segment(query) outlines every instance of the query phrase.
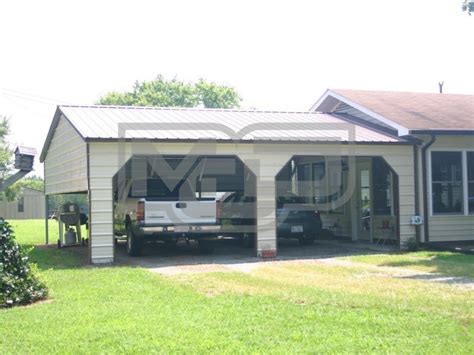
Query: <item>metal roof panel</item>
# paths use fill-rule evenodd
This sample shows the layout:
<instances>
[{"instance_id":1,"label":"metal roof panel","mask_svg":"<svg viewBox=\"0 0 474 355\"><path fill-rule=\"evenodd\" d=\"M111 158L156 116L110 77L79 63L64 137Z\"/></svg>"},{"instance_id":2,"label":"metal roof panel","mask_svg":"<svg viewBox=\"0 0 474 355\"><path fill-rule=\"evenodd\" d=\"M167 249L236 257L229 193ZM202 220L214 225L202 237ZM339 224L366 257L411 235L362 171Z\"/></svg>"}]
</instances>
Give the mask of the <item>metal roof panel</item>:
<instances>
[{"instance_id":1,"label":"metal roof panel","mask_svg":"<svg viewBox=\"0 0 474 355\"><path fill-rule=\"evenodd\" d=\"M185 140L214 139L223 140L262 141L269 140L273 141L284 140L365 142L399 142L400 139L366 127L345 121L332 115L315 112L246 111L215 109L197 109L133 107L97 106L59 106L60 110L85 139L114 139L125 138Z\"/></svg>"}]
</instances>

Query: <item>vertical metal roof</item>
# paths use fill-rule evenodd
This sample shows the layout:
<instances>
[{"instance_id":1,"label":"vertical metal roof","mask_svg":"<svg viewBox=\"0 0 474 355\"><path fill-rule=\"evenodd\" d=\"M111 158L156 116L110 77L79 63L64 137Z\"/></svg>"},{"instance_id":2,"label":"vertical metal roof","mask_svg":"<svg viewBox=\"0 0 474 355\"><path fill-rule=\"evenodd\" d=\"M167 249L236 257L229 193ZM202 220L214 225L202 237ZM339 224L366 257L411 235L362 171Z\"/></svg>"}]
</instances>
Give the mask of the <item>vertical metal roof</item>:
<instances>
[{"instance_id":1,"label":"vertical metal roof","mask_svg":"<svg viewBox=\"0 0 474 355\"><path fill-rule=\"evenodd\" d=\"M68 120L84 140L150 139L167 141L184 140L207 140L248 142L283 141L308 142L342 142L399 143L404 141L396 137L344 120L333 115L314 112L254 111L214 109L172 108L139 107L125 106L59 106L56 113L41 156L43 161L58 120L62 117Z\"/></svg>"}]
</instances>

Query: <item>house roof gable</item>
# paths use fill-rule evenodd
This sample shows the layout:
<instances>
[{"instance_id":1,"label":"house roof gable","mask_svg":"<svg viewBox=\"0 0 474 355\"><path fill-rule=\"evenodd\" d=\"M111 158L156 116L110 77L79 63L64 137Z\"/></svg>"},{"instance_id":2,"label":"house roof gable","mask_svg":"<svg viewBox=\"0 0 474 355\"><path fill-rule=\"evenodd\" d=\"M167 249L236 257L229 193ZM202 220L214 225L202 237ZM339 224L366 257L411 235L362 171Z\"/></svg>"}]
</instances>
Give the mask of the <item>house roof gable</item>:
<instances>
[{"instance_id":1,"label":"house roof gable","mask_svg":"<svg viewBox=\"0 0 474 355\"><path fill-rule=\"evenodd\" d=\"M338 112L341 103L348 105L384 125L388 125L399 131L399 136L411 133L431 131L430 132L441 131L445 132L454 131L474 131L474 95L419 93L357 90L347 90L335 89L326 91L316 103L312 106L312 110L324 112Z\"/></svg>"}]
</instances>

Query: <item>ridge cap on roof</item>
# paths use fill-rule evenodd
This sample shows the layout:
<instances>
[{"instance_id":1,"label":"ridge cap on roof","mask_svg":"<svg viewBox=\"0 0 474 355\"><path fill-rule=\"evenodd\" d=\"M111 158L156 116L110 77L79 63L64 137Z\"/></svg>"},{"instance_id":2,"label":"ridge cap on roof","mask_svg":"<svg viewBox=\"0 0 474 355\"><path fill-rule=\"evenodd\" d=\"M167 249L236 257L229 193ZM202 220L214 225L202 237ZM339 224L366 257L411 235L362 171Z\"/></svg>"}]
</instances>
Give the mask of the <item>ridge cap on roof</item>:
<instances>
[{"instance_id":1,"label":"ridge cap on roof","mask_svg":"<svg viewBox=\"0 0 474 355\"><path fill-rule=\"evenodd\" d=\"M115 105L76 105L69 104L65 105L58 105L59 109L66 108L98 109L114 109L137 110L148 110L171 111L186 111L209 112L229 112L252 113L280 113L303 114L325 114L318 111L307 111L285 110L265 110L261 109L257 110L246 109L242 109L210 108L188 107L168 107L146 106L137 106Z\"/></svg>"},{"instance_id":2,"label":"ridge cap on roof","mask_svg":"<svg viewBox=\"0 0 474 355\"><path fill-rule=\"evenodd\" d=\"M474 94L456 93L450 93L442 92L444 93L434 92L427 92L405 91L383 90L356 89L331 88L327 90L341 94L344 92L349 92L368 93L372 93L403 94L423 95L444 96L474 96Z\"/></svg>"}]
</instances>

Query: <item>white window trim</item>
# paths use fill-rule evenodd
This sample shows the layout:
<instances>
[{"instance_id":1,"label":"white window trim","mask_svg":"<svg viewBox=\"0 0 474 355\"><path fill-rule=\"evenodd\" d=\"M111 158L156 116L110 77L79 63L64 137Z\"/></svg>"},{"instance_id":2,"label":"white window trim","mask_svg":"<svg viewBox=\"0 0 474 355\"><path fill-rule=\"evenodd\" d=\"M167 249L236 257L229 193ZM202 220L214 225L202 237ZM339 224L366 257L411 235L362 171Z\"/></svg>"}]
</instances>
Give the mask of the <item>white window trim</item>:
<instances>
[{"instance_id":1,"label":"white window trim","mask_svg":"<svg viewBox=\"0 0 474 355\"><path fill-rule=\"evenodd\" d=\"M441 217L441 218L450 216L454 217L459 216L469 216L474 214L469 212L468 197L467 160L467 152L474 152L474 149L452 148L429 148L427 152L427 171L428 197L427 195L429 201L428 205L429 217L435 217L433 218ZM461 154L462 171L463 205L463 211L460 213L443 213L433 214L432 187L432 152L460 152Z\"/></svg>"}]
</instances>

